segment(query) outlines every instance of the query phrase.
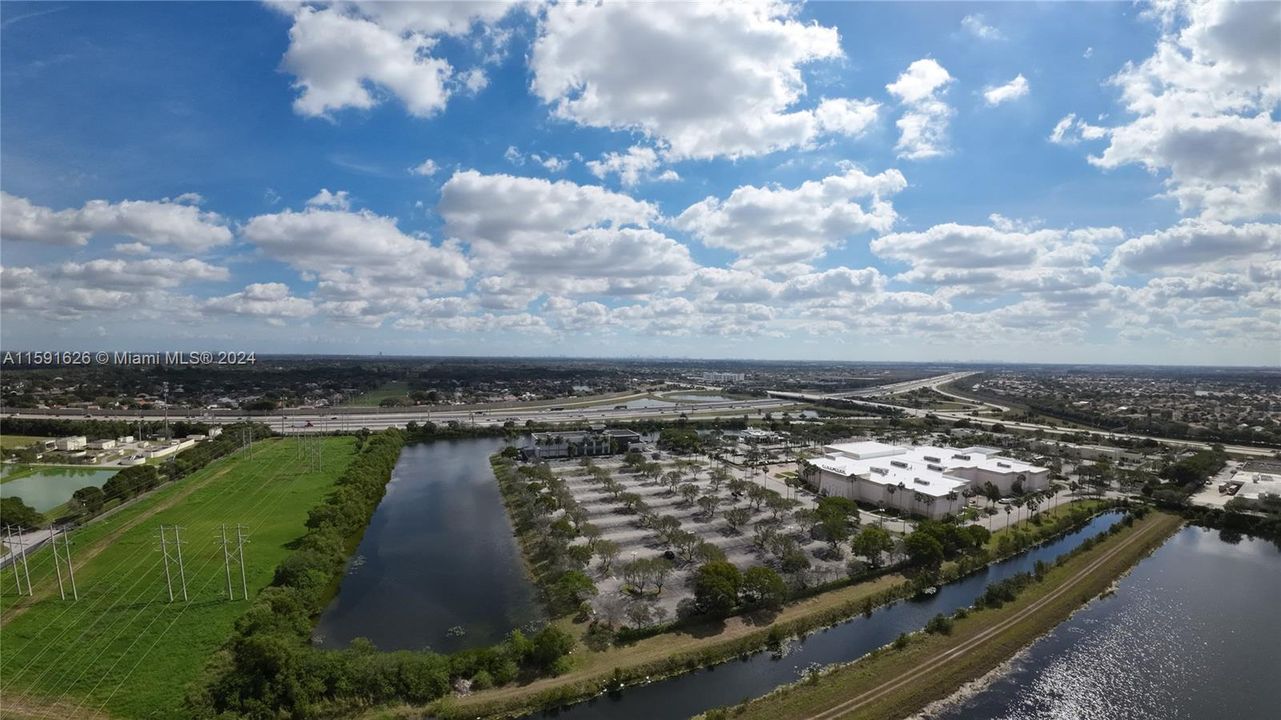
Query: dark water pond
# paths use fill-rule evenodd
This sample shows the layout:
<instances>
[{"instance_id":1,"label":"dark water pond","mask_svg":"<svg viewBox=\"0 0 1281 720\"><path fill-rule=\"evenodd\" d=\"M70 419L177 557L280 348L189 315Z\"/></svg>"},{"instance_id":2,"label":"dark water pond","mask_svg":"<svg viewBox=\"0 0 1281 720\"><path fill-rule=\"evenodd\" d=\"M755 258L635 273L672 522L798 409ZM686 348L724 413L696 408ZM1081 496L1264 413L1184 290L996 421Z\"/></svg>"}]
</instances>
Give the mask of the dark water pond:
<instances>
[{"instance_id":1,"label":"dark water pond","mask_svg":"<svg viewBox=\"0 0 1281 720\"><path fill-rule=\"evenodd\" d=\"M356 637L366 637L382 650L429 648L443 652L497 642L512 629L543 618L532 584L524 570L515 538L489 463L489 456L506 445L504 440L486 438L416 444L405 447L383 499L375 513L342 582L339 593L321 617L314 635L324 647L343 647ZM450 628L462 628L464 635L452 634Z\"/></svg>"},{"instance_id":2,"label":"dark water pond","mask_svg":"<svg viewBox=\"0 0 1281 720\"><path fill-rule=\"evenodd\" d=\"M1264 719L1278 717L1281 701L1281 552L1270 542L1246 539L1233 543L1221 541L1219 533L1189 526L1178 533L1119 582L1115 595L1095 600L1019 656L1004 675L980 692L937 716L949 720L1021 720L1070 718L1082 720L1204 718Z\"/></svg>"},{"instance_id":3,"label":"dark water pond","mask_svg":"<svg viewBox=\"0 0 1281 720\"><path fill-rule=\"evenodd\" d=\"M899 634L920 629L931 617L971 605L989 583L1032 569L1038 559L1050 561L1114 524L1122 517L1117 512L1096 517L1083 528L1018 557L992 566L980 573L943 587L928 599L902 602L874 613L870 618L859 617L810 636L780 659L765 651L707 669L624 690L620 694L601 696L556 712L554 716L566 720L605 718L612 720L650 720L686 718L712 708L737 703L799 679L806 667L853 660L894 640Z\"/></svg>"}]
</instances>

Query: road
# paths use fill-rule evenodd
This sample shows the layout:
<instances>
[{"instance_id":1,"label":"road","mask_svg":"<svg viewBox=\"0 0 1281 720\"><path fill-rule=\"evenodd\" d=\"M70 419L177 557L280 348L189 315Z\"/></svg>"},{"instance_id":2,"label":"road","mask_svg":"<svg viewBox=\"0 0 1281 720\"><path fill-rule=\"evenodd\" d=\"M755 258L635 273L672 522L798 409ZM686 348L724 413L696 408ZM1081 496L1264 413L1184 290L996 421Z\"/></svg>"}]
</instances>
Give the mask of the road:
<instances>
[{"instance_id":1,"label":"road","mask_svg":"<svg viewBox=\"0 0 1281 720\"><path fill-rule=\"evenodd\" d=\"M909 381L865 388L853 391L833 394L827 397L835 399L861 397L892 395L904 393L923 388L934 388L947 383L977 374L977 372L970 371L966 372L958 372Z\"/></svg>"},{"instance_id":2,"label":"road","mask_svg":"<svg viewBox=\"0 0 1281 720\"><path fill-rule=\"evenodd\" d=\"M452 421L478 426L500 425L509 421L522 425L528 421L545 423L594 422L606 423L636 420L673 420L681 416L705 418L757 415L791 409L799 403L827 401L845 402L851 405L893 409L915 417L933 416L947 421L966 420L979 427L1000 424L1008 428L1061 436L1076 434L1082 430L974 416L967 411L949 411L909 408L860 398L868 396L894 394L922 388L934 389L975 373L959 372L869 388L835 395L777 391L769 391L768 399L681 402L664 407L615 409L626 401L623 397L601 398L599 404L588 404L592 399L576 398L524 406L487 409L392 409L381 411L365 408L300 408L272 413L249 413L226 410L169 411L170 420L188 420L213 424L228 424L250 419L266 423L283 432L324 432L403 427L410 422L443 424ZM1206 449L1210 443L1099 430L1087 431L1100 437L1133 440L1152 439L1171 446ZM19 418L40 418L57 417L88 419L80 410L22 410L8 415ZM1227 453L1250 457L1271 457L1279 451L1275 448L1225 445ZM136 411L95 411L91 418L132 420L140 417ZM978 402L940 390L949 397L972 403ZM145 415L148 419L157 420L163 415L153 410ZM1009 409L990 403L981 403L994 408Z\"/></svg>"},{"instance_id":3,"label":"road","mask_svg":"<svg viewBox=\"0 0 1281 720\"><path fill-rule=\"evenodd\" d=\"M1150 439L1167 445L1197 449L1208 449L1212 444L1193 440L1178 439L1092 429L1064 428L1040 424L976 416L967 411L948 411L913 408L843 396L770 391L770 397L811 402L829 401L847 402L854 406L866 406L898 410L907 415L918 417L930 416L949 421L965 420L976 426L1002 425L1006 428L1030 431L1040 431L1047 435L1068 436L1084 432L1103 438L1138 440ZM974 373L954 373L916 381L913 389L928 387L946 396L973 404L986 406L1004 411L1010 408L991 403L975 400L939 390L940 386ZM1278 453L1278 448L1231 445L1224 445L1224 450L1230 454L1251 457L1272 457Z\"/></svg>"},{"instance_id":4,"label":"road","mask_svg":"<svg viewBox=\"0 0 1281 720\"><path fill-rule=\"evenodd\" d=\"M371 430L405 426L410 422L443 424L453 421L476 426L501 425L509 421L522 425L527 421L550 423L577 422L614 422L651 419L655 420L676 419L683 414L689 417L710 417L757 415L794 408L797 402L777 399L746 400L685 401L662 407L617 409L615 400L604 400L602 404L574 407L569 403L484 410L425 409L382 411L366 409L289 409L282 412L263 413L193 410L171 410L167 416L170 421L184 420L214 424L230 424L248 419L269 424L272 428L288 432L326 432L367 428ZM20 410L7 415L17 418L117 419L135 420L139 414L126 411L95 411L91 417L79 411ZM153 413L148 413L147 420L160 419Z\"/></svg>"}]
</instances>

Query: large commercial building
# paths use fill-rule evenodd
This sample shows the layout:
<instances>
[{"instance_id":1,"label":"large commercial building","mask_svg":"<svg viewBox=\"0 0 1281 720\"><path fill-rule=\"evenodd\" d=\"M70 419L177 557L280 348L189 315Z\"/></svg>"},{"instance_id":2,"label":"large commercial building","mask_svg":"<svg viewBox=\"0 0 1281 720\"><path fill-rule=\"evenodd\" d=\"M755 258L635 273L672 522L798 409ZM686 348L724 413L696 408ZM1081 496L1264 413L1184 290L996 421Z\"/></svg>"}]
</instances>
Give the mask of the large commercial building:
<instances>
[{"instance_id":1,"label":"large commercial building","mask_svg":"<svg viewBox=\"0 0 1281 720\"><path fill-rule=\"evenodd\" d=\"M625 429L603 429L603 430L536 433L532 436L532 443L521 449L522 457L526 460L600 456L626 452L641 445L643 440L639 433Z\"/></svg>"},{"instance_id":2,"label":"large commercial building","mask_svg":"<svg viewBox=\"0 0 1281 720\"><path fill-rule=\"evenodd\" d=\"M825 446L826 455L809 462L818 470L809 480L823 495L844 497L857 501L938 519L965 506L963 494L968 487L980 493L990 482L1004 495L1014 494L1016 488L1026 492L1048 488L1049 469L1000 456L995 449L976 447L962 449L927 446L905 447L870 441L862 441Z\"/></svg>"}]
</instances>

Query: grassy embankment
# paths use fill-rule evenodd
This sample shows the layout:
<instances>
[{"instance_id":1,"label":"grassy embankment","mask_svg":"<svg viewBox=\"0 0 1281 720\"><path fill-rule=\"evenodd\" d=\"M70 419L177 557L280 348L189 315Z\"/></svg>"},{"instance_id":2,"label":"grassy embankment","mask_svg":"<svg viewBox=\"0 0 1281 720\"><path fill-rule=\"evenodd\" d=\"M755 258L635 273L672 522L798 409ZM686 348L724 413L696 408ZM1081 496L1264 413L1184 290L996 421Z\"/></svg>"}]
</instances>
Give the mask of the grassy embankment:
<instances>
[{"instance_id":1,"label":"grassy embankment","mask_svg":"<svg viewBox=\"0 0 1281 720\"><path fill-rule=\"evenodd\" d=\"M619 678L629 680L679 674L765 647L772 639L790 636L840 622L886 602L901 598L910 586L910 580L901 573L889 573L879 577L833 589L790 603L777 613L734 616L721 621L685 627L620 646L592 651L581 642L588 626L565 617L556 622L580 638L572 670L557 677L542 678L529 683L499 687L460 698L450 698L434 705L432 709L445 717L469 717L516 716L565 701L592 696L607 686L616 686ZM1040 513L1041 527L1051 528L1053 521L1069 514L1073 508L1090 515L1107 504L1103 501L1090 498ZM993 534L989 549L995 551L1002 536L1036 531L1039 527L1025 520ZM375 711L370 718L421 717L422 708L400 707ZM541 568L532 563L531 572L537 578Z\"/></svg>"},{"instance_id":2,"label":"grassy embankment","mask_svg":"<svg viewBox=\"0 0 1281 720\"><path fill-rule=\"evenodd\" d=\"M353 455L353 438L325 438L323 471L310 471L298 460L295 445L282 439L259 442L249 454L237 454L215 462L178 483L168 485L73 534L71 550L80 600L60 600L52 555L47 547L32 553L30 566L34 598L18 597L7 571L0 601L0 689L4 696L4 717L182 717L181 702L186 686L200 674L210 655L229 637L235 621L250 605L241 598L239 568L233 563L232 572L237 601L228 602L219 525L240 525L251 538L245 548L246 576L251 597L268 584L291 542L303 534L307 513L330 489ZM158 525L180 525L189 601L168 602L163 562L158 549ZM178 588L177 567L173 565L175 592Z\"/></svg>"},{"instance_id":3,"label":"grassy embankment","mask_svg":"<svg viewBox=\"0 0 1281 720\"><path fill-rule=\"evenodd\" d=\"M997 609L972 610L953 622L951 634L912 634L904 647L885 647L857 661L790 686L743 705L711 711L703 717L760 720L859 718L895 718L908 716L987 673L1041 635L1055 627L1085 602L1106 590L1120 576L1178 529L1182 519L1166 513L1151 514L1048 571L1042 580L1025 588L1014 600Z\"/></svg>"}]
</instances>

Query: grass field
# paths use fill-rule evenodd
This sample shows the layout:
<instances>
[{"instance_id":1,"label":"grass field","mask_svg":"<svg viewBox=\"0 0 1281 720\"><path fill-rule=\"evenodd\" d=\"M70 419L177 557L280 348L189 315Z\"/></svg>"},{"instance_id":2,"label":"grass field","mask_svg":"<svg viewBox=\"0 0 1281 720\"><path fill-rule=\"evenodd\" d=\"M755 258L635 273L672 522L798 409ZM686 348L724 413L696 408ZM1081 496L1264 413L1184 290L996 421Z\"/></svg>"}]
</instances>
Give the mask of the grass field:
<instances>
[{"instance_id":1,"label":"grass field","mask_svg":"<svg viewBox=\"0 0 1281 720\"><path fill-rule=\"evenodd\" d=\"M30 570L35 597L18 598L10 570L0 577L0 692L4 693L5 717L70 717L181 718L181 698L249 604L241 598L238 567L231 566L237 601L226 600L226 575L219 535L221 524L243 524L249 537L244 554L250 595L254 595L269 583L290 542L303 535L306 513L322 499L354 455L353 438L326 438L323 447L323 471L306 470L290 440L260 441L249 453L231 456L73 533L71 551L80 600L61 601L51 553L45 547L31 554ZM158 526L179 524L189 600L169 603L158 535ZM175 593L179 581L174 567Z\"/></svg>"},{"instance_id":2,"label":"grass field","mask_svg":"<svg viewBox=\"0 0 1281 720\"><path fill-rule=\"evenodd\" d=\"M26 447L36 442L45 440L47 438L34 436L14 435L0 435L0 449L6 449Z\"/></svg>"},{"instance_id":3,"label":"grass field","mask_svg":"<svg viewBox=\"0 0 1281 720\"><path fill-rule=\"evenodd\" d=\"M1154 512L1128 529L1052 569L1041 582L1032 584L1002 608L971 611L967 617L955 621L951 634L916 634L904 649L882 649L849 665L721 713L709 712L705 717L732 717L747 720L764 720L907 717L934 701L945 698L965 683L977 679L1068 617L1075 609L1110 586L1113 581L1181 526L1179 517Z\"/></svg>"},{"instance_id":4,"label":"grass field","mask_svg":"<svg viewBox=\"0 0 1281 720\"><path fill-rule=\"evenodd\" d=\"M342 404L346 406L363 407L377 407L384 400L390 398L401 398L406 397L409 391L408 383L403 381L393 381L384 384L376 389L352 398Z\"/></svg>"}]
</instances>

